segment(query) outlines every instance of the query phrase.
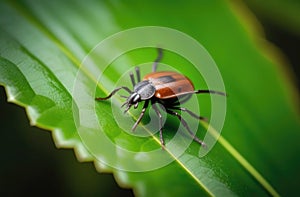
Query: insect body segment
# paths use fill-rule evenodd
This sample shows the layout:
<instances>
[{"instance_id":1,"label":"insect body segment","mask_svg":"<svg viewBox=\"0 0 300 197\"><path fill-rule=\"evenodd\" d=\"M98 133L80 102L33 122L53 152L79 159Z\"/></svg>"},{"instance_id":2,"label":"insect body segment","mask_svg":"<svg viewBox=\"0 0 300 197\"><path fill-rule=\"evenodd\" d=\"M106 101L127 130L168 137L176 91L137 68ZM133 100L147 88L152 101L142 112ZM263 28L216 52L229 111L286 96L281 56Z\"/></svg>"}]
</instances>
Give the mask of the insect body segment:
<instances>
[{"instance_id":1,"label":"insect body segment","mask_svg":"<svg viewBox=\"0 0 300 197\"><path fill-rule=\"evenodd\" d=\"M180 110L187 113L193 117L199 120L208 120L201 116L196 115L191 111L185 108L180 107L180 104L189 100L192 94L199 94L204 93L217 94L221 95L226 96L226 94L222 92L210 90L195 90L193 84L190 79L179 73L171 71L166 71L156 72L158 62L162 59L162 49L158 48L158 56L155 61L152 68L153 72L146 75L141 82L140 71L138 67L135 68L137 79L137 84L135 81L133 73L129 73L133 88L133 92L128 88L123 86L117 88L110 93L107 97L102 98L100 97L95 100L107 100L117 92L122 89L126 90L130 95L128 96L122 96L126 98L126 100L122 105L122 107L126 106L124 113L125 113L133 106L137 109L139 102L144 102L143 108L138 118L132 128L133 132L137 126L141 121L150 102L159 119L159 126L160 130L159 132L161 145L164 147L165 143L163 137L163 132L162 117L157 104L158 103L164 106L164 108L160 108L164 110L169 114L177 117L194 141L205 147L204 141L203 143L190 129L187 123L183 118L176 110Z\"/></svg>"},{"instance_id":2,"label":"insect body segment","mask_svg":"<svg viewBox=\"0 0 300 197\"><path fill-rule=\"evenodd\" d=\"M164 72L159 72L151 73L145 76L143 80L148 80L154 85L156 89L155 96L156 97L160 99L168 99L178 97L183 93L188 92L194 91L194 86L190 80L186 77L176 72L166 71L162 71Z\"/></svg>"}]
</instances>

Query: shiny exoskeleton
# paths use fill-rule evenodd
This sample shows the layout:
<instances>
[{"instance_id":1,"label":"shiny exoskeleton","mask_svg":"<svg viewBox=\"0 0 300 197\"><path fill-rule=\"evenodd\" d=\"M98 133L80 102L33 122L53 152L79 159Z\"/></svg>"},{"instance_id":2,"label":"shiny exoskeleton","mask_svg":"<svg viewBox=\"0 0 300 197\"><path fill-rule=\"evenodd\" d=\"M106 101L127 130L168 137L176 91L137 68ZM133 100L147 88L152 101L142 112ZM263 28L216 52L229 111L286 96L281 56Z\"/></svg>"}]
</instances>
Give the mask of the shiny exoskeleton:
<instances>
[{"instance_id":1,"label":"shiny exoskeleton","mask_svg":"<svg viewBox=\"0 0 300 197\"><path fill-rule=\"evenodd\" d=\"M152 73L147 74L141 82L139 67L136 67L135 69L137 77L137 83L136 83L132 72L130 76L133 87L133 92L127 87L123 86L117 88L110 93L107 97L102 98L100 97L95 100L107 100L112 96L118 91L122 89L126 90L130 94L127 98L126 102L122 106L126 106L125 113L133 106L137 109L139 102L144 102L144 104L140 115L133 126L131 131L134 131L137 126L140 122L145 113L145 112L148 107L150 102L158 117L159 117L160 139L161 144L164 148L165 143L163 137L162 131L163 127L162 122L162 116L158 108L157 102L158 103L164 106L163 110L172 115L176 116L181 122L188 132L196 142L205 147L205 145L190 129L186 121L182 117L176 110L180 110L187 113L193 117L202 120L206 120L206 118L197 115L191 111L185 108L180 107L180 105L190 99L190 97L194 94L208 93L217 94L225 96L226 94L222 92L209 90L195 90L193 84L190 79L183 75L179 73L171 71L164 71L158 72L156 71L158 62L162 59L162 49L158 48L158 56L154 62L152 69Z\"/></svg>"}]
</instances>

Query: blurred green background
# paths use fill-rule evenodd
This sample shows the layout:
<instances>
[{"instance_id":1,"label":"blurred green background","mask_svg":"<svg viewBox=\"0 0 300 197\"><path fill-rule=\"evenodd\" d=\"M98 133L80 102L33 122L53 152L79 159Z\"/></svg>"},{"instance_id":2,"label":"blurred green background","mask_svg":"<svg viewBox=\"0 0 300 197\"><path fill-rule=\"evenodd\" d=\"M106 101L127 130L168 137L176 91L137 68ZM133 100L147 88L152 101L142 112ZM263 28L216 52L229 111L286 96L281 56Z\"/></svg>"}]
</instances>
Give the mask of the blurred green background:
<instances>
[{"instance_id":1,"label":"blurred green background","mask_svg":"<svg viewBox=\"0 0 300 197\"><path fill-rule=\"evenodd\" d=\"M14 195L21 196L30 195L67 196L133 196L133 192L129 189L123 189L118 186L111 174L97 173L92 163L79 163L76 159L72 150L61 149L59 150L55 148L50 132L34 127L30 126L24 109L16 105L7 103L4 88L0 87L0 118L1 130L0 135L1 139L0 148L1 152L0 171L0 196ZM290 69L294 74L294 79L295 85L299 87L299 73L300 27L297 19L292 19L295 17L294 10L299 7L290 5L290 9L280 9L280 6L263 6L268 4L262 4L259 2L247 0L246 3L263 26L267 39L281 49L289 63ZM292 4L293 1L287 1L285 5Z\"/></svg>"},{"instance_id":2,"label":"blurred green background","mask_svg":"<svg viewBox=\"0 0 300 197\"><path fill-rule=\"evenodd\" d=\"M263 2L255 0L246 0L245 2L248 7L252 12L257 19L261 24L263 28L267 40L272 43L281 50L289 64L287 65L294 75L295 78L293 79L299 90L300 84L299 76L300 70L300 60L299 56L300 48L300 1L288 0L287 1L281 0L267 1L263 3Z\"/></svg>"}]
</instances>

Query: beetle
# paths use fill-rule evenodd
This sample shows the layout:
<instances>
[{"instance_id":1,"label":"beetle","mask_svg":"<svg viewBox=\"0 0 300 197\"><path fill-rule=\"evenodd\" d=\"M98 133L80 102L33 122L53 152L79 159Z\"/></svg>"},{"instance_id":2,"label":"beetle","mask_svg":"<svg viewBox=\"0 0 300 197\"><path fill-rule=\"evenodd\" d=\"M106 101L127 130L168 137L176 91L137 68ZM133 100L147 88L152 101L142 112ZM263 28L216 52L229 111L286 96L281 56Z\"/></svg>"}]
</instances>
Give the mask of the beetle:
<instances>
[{"instance_id":1,"label":"beetle","mask_svg":"<svg viewBox=\"0 0 300 197\"><path fill-rule=\"evenodd\" d=\"M157 47L158 55L152 67L152 72L144 76L143 80L141 80L139 67L135 67L137 79L137 84L132 72L130 73L130 77L133 88L133 91L124 86L118 87L111 92L107 97L99 97L94 99L99 101L106 100L113 96L117 92L122 89L128 92L130 96L121 96L127 99L126 100L121 107L126 106L124 113L126 113L133 105L136 110L140 102L144 102L142 110L139 116L133 126L131 131L134 131L142 119L150 102L155 112L159 118L159 128L160 142L162 147L166 146L163 137L163 133L162 116L158 108L158 103L162 105L161 109L172 115L177 117L193 139L196 142L203 146L207 145L197 137L191 130L187 123L176 110L180 110L187 113L197 119L207 121L206 117L199 116L188 109L179 106L181 104L189 100L193 94L200 94L204 93L215 94L226 96L226 93L212 90L195 90L193 83L189 78L179 73L172 71L157 71L157 65L163 57L163 50Z\"/></svg>"}]
</instances>

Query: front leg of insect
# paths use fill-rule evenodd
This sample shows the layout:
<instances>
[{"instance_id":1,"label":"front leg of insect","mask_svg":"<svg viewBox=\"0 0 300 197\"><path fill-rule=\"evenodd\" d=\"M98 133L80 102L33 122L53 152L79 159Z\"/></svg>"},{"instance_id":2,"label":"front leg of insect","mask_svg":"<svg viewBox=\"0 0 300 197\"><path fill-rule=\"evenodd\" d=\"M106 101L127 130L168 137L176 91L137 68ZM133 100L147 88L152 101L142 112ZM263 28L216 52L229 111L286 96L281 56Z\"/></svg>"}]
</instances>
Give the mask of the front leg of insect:
<instances>
[{"instance_id":1,"label":"front leg of insect","mask_svg":"<svg viewBox=\"0 0 300 197\"><path fill-rule=\"evenodd\" d=\"M155 93L155 87L147 80L140 81L140 71L138 67L135 68L138 83L136 83L134 77L133 73L130 73L130 76L131 82L133 86L133 91L132 91L128 88L123 86L117 88L110 93L107 97L102 98L100 97L95 99L98 100L106 100L108 99L120 90L122 89L126 90L126 91L131 94L127 97L128 96L121 96L126 98L127 100L123 103L121 107L126 107L124 111L125 114L133 105L135 109L137 108L139 103L144 101L144 105L140 114L138 118L132 128L133 132L142 119L148 106L149 102L154 95Z\"/></svg>"}]
</instances>

